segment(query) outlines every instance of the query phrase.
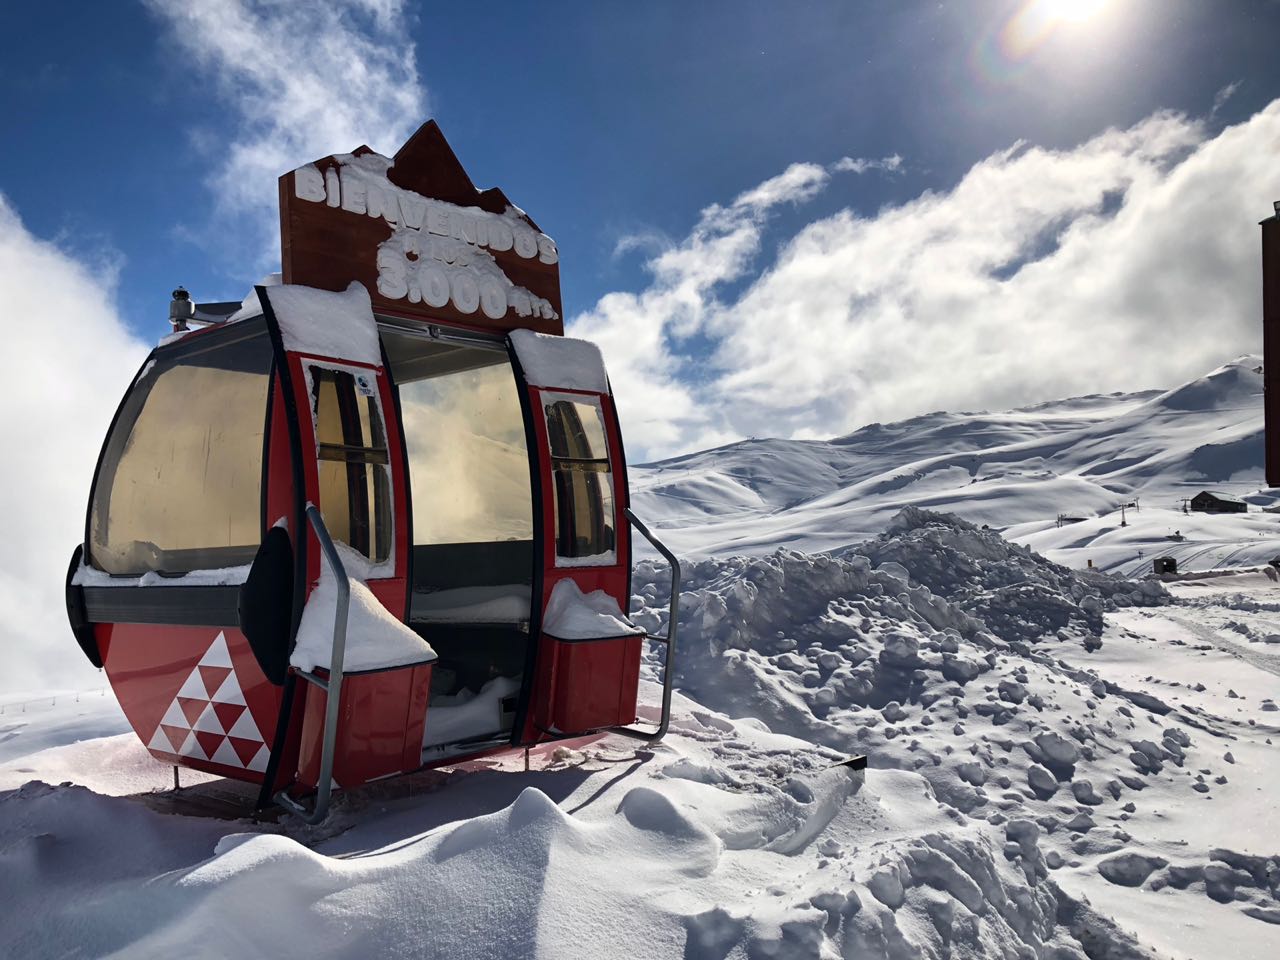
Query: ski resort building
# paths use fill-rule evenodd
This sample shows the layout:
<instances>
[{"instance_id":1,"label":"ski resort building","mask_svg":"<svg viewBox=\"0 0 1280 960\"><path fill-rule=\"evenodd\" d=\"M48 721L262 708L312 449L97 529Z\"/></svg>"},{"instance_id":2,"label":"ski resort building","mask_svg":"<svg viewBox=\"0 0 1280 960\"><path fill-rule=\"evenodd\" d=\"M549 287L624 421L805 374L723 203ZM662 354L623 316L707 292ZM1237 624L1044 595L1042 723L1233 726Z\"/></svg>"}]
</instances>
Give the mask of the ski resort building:
<instances>
[{"instance_id":1,"label":"ski resort building","mask_svg":"<svg viewBox=\"0 0 1280 960\"><path fill-rule=\"evenodd\" d=\"M1189 504L1191 511L1213 513L1243 513L1248 511L1248 505L1244 500L1229 494L1225 494L1212 491L1202 491L1192 498Z\"/></svg>"}]
</instances>

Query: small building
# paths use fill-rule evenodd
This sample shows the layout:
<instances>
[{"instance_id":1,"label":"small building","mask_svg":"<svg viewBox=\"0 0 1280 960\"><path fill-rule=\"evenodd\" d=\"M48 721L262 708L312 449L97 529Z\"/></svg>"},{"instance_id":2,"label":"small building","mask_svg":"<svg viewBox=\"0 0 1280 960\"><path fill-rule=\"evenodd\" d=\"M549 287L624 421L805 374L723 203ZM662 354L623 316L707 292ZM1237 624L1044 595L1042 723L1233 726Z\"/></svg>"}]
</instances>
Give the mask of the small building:
<instances>
[{"instance_id":1,"label":"small building","mask_svg":"<svg viewBox=\"0 0 1280 960\"><path fill-rule=\"evenodd\" d=\"M1240 498L1232 495L1210 491L1202 491L1190 500L1190 509L1196 512L1219 513L1242 513L1248 511L1248 504Z\"/></svg>"}]
</instances>

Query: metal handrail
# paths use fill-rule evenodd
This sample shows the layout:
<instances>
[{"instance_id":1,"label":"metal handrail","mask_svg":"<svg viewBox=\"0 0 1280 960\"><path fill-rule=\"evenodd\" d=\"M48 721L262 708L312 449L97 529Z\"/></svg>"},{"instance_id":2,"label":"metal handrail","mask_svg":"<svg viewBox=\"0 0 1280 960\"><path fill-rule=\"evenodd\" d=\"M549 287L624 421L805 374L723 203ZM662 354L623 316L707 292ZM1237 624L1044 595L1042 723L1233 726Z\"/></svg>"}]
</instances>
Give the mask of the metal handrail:
<instances>
[{"instance_id":1,"label":"metal handrail","mask_svg":"<svg viewBox=\"0 0 1280 960\"><path fill-rule=\"evenodd\" d=\"M665 736L669 727L674 678L674 662L676 651L681 575L680 564L673 554L628 507L624 513L630 522L658 551L669 563L671 574L671 589L668 626L666 636L649 636L650 640L666 643L667 647L663 680L663 692L661 717L656 730L647 731L625 726L613 728L612 731L630 737L655 743Z\"/></svg>"},{"instance_id":2,"label":"metal handrail","mask_svg":"<svg viewBox=\"0 0 1280 960\"><path fill-rule=\"evenodd\" d=\"M307 503L306 515L336 580L337 592L329 673L327 680L311 672L298 671L302 678L326 691L326 706L320 767L314 804L311 810L283 790L276 795L275 801L311 824L322 822L327 815L331 797L332 781L345 653L347 623L350 603L350 588L347 573L318 508L313 503Z\"/></svg>"}]
</instances>

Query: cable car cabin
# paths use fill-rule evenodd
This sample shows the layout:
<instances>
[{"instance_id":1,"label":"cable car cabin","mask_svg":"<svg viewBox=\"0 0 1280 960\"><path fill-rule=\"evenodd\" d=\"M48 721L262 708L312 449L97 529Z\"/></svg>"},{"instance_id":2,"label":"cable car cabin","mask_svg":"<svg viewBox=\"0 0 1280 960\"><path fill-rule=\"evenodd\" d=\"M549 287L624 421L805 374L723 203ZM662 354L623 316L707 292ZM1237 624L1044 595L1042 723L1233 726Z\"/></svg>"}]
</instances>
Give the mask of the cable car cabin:
<instances>
[{"instance_id":1,"label":"cable car cabin","mask_svg":"<svg viewBox=\"0 0 1280 960\"><path fill-rule=\"evenodd\" d=\"M616 413L600 354L593 344L560 336L554 244L496 190L476 191L432 122L390 160L366 150L328 158L281 177L285 283L258 287L242 304L195 306L179 290L171 310L176 330L146 360L117 411L95 473L85 533L67 572L67 607L74 635L90 660L104 669L133 728L156 759L261 784L261 802L274 798L313 820L324 817L331 791L491 751L606 730L654 740L664 734L669 713L672 647L668 646L662 717L655 730L634 728L644 632L627 618L633 526L652 539L628 509L626 466ZM673 561L672 613L678 596L678 566Z\"/></svg>"}]
</instances>

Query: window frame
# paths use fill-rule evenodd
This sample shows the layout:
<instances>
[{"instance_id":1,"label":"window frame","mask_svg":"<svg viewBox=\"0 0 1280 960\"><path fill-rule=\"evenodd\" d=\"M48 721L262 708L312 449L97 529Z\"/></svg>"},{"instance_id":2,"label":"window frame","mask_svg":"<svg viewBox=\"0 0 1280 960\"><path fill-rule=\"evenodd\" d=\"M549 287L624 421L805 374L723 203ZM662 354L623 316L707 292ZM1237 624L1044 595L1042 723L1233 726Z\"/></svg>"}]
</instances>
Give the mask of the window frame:
<instances>
[{"instance_id":1,"label":"window frame","mask_svg":"<svg viewBox=\"0 0 1280 960\"><path fill-rule=\"evenodd\" d=\"M542 429L546 438L545 446L550 484L552 527L549 535L551 552L557 569L601 567L615 566L618 562L618 500L617 473L613 455L609 425L601 398L599 394L538 389L539 409L534 413L542 418ZM604 510L604 496L600 499L601 511L613 532L612 544L607 551L583 556L568 556L561 554L558 523L554 522L560 511L560 499L556 476L558 462L578 463L603 463L606 469L589 471L605 475L607 484L609 511ZM551 430L546 407L564 401L591 407L595 410L600 428L605 457L585 461L575 458L558 457L553 451Z\"/></svg>"},{"instance_id":2,"label":"window frame","mask_svg":"<svg viewBox=\"0 0 1280 960\"><path fill-rule=\"evenodd\" d=\"M401 456L399 449L393 454L385 407L383 403L381 378L376 368L299 353L298 359L303 377L305 396L312 429L311 436L312 467L316 482L314 503L322 512L320 467L322 463L361 463L370 467L382 467L386 481L387 555L380 559L372 559L357 548L334 535L335 542L340 542L364 562L360 575L362 579L394 578L395 574L397 527L395 478L393 468L393 456ZM349 374L354 379L361 376L368 378L374 386L369 396L380 421L379 425L386 454L385 461L365 459L357 460L321 457L322 448L335 446L321 442L316 382L313 369ZM374 524L374 507L370 504L370 529ZM357 396L365 396L357 391Z\"/></svg>"},{"instance_id":3,"label":"window frame","mask_svg":"<svg viewBox=\"0 0 1280 960\"><path fill-rule=\"evenodd\" d=\"M151 570L129 573L110 573L98 565L95 555L94 516L102 484L107 478L113 489L125 447L150 397L154 382L140 395L140 389L150 374L163 362L170 369L181 365L186 358L230 347L260 337L266 364L267 386L262 406L262 442L259 461L258 532L255 553L267 529L266 509L273 403L278 371L276 351L264 318L259 315L230 325L203 328L183 335L180 339L153 349L135 375L117 407L107 431L95 465L85 516L82 566L93 578L106 577L121 586L138 585L144 580L158 578L160 585L211 570L240 570L246 575L253 558L242 564L197 567L189 571L166 573ZM104 477L109 462L115 464L109 478Z\"/></svg>"}]
</instances>

